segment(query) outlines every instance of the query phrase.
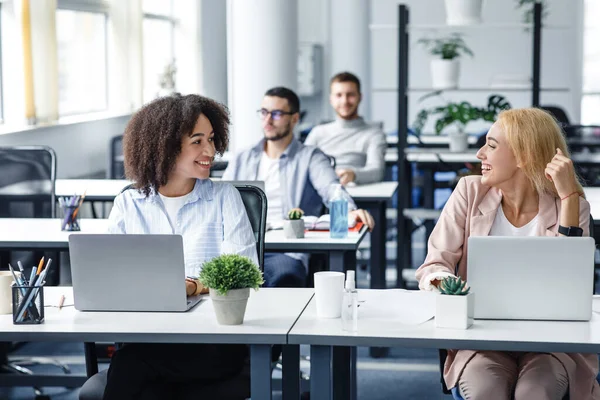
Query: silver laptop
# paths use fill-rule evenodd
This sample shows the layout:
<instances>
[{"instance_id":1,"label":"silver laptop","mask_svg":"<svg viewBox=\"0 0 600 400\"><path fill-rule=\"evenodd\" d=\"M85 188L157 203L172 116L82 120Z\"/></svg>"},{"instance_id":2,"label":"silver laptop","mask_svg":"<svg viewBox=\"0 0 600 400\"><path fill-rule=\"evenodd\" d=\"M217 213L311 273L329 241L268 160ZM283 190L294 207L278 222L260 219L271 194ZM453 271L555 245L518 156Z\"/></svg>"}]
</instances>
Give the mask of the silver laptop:
<instances>
[{"instance_id":1,"label":"silver laptop","mask_svg":"<svg viewBox=\"0 0 600 400\"><path fill-rule=\"evenodd\" d=\"M468 282L474 294L474 317L482 319L569 320L587 321L591 318L594 277L594 263L595 243L592 237L491 237L470 237L468 244Z\"/></svg>"},{"instance_id":2,"label":"silver laptop","mask_svg":"<svg viewBox=\"0 0 600 400\"><path fill-rule=\"evenodd\" d=\"M71 234L69 238L69 246L75 309L82 311L137 311L160 312L182 312L188 310L201 301L202 296L187 297L185 286L185 270L182 235L159 235Z\"/></svg>"}]
</instances>

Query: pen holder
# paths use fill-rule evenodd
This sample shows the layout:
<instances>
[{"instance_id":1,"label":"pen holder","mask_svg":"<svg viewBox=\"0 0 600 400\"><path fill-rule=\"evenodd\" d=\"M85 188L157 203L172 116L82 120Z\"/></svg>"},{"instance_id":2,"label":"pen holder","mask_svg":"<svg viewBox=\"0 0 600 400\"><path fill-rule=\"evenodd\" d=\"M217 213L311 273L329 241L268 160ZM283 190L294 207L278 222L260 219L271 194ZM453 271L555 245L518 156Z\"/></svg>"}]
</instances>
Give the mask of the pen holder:
<instances>
[{"instance_id":1,"label":"pen holder","mask_svg":"<svg viewBox=\"0 0 600 400\"><path fill-rule=\"evenodd\" d=\"M13 321L14 324L41 324L44 320L44 307L43 286L20 286L12 285L12 299Z\"/></svg>"},{"instance_id":2,"label":"pen holder","mask_svg":"<svg viewBox=\"0 0 600 400\"><path fill-rule=\"evenodd\" d=\"M63 213L62 217L63 217L61 228L62 231L80 231L80 228L78 220L79 215L78 214L78 206L72 206L69 205L61 207Z\"/></svg>"}]
</instances>

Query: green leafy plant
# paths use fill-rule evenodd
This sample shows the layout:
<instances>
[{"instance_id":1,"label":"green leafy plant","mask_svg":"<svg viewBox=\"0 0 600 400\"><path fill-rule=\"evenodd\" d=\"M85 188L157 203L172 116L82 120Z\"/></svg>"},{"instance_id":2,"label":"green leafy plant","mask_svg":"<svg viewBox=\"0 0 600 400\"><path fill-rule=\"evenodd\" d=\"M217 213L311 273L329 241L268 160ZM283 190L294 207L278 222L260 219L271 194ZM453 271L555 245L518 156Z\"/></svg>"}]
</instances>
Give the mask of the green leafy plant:
<instances>
[{"instance_id":1,"label":"green leafy plant","mask_svg":"<svg viewBox=\"0 0 600 400\"><path fill-rule=\"evenodd\" d=\"M225 254L214 258L204 264L200 273L199 278L200 282L206 287L216 290L220 295L226 295L229 290L248 288L252 288L256 290L264 283L261 271L249 258L235 254Z\"/></svg>"},{"instance_id":2,"label":"green leafy plant","mask_svg":"<svg viewBox=\"0 0 600 400\"><path fill-rule=\"evenodd\" d=\"M435 123L435 133L439 134L445 127L455 124L460 132L464 132L466 125L470 122L478 120L482 120L490 122L494 122L499 112L511 108L510 104L502 95L490 95L486 106L482 107L474 107L471 103L464 101L459 103L449 102L445 105L421 110L418 114L413 126L414 131L418 135L422 134L422 130L430 116L440 115ZM442 91L437 91L423 97L421 100L436 95L440 95Z\"/></svg>"},{"instance_id":3,"label":"green leafy plant","mask_svg":"<svg viewBox=\"0 0 600 400\"><path fill-rule=\"evenodd\" d=\"M446 277L440 282L439 288L442 294L451 295L467 295L471 289L467 285L465 281L464 281L459 277Z\"/></svg>"},{"instance_id":4,"label":"green leafy plant","mask_svg":"<svg viewBox=\"0 0 600 400\"><path fill-rule=\"evenodd\" d=\"M516 4L516 9L524 9L522 20L523 23L529 24L533 23L534 15L534 4L539 1L534 0L516 0L517 6ZM544 20L547 16L549 14L547 10L547 0L541 0L542 6L542 20Z\"/></svg>"},{"instance_id":5,"label":"green leafy plant","mask_svg":"<svg viewBox=\"0 0 600 400\"><path fill-rule=\"evenodd\" d=\"M451 36L432 39L427 38L423 38L418 41L418 43L424 45L433 56L441 56L442 59L451 60L459 57L463 54L473 56L473 53L466 43L463 39L461 34L457 33L454 33L450 35Z\"/></svg>"},{"instance_id":6,"label":"green leafy plant","mask_svg":"<svg viewBox=\"0 0 600 400\"><path fill-rule=\"evenodd\" d=\"M304 214L303 210L299 208L292 208L288 213L288 219L291 220L300 220Z\"/></svg>"}]
</instances>

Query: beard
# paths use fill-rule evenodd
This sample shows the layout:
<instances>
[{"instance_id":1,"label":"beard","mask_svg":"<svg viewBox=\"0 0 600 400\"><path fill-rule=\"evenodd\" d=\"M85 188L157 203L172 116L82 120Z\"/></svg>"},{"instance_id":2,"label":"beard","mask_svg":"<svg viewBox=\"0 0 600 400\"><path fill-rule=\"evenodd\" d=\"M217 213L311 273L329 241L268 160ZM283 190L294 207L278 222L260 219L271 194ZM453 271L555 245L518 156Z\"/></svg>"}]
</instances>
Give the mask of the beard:
<instances>
[{"instance_id":1,"label":"beard","mask_svg":"<svg viewBox=\"0 0 600 400\"><path fill-rule=\"evenodd\" d=\"M265 135L265 140L270 141L278 141L283 139L287 137L291 134L292 134L291 124L287 124L289 125L285 128L285 130L275 134L274 136L269 137Z\"/></svg>"},{"instance_id":2,"label":"beard","mask_svg":"<svg viewBox=\"0 0 600 400\"><path fill-rule=\"evenodd\" d=\"M357 107L344 110L340 109L338 112L336 109L338 116L344 119L353 119L358 116L358 105Z\"/></svg>"}]
</instances>

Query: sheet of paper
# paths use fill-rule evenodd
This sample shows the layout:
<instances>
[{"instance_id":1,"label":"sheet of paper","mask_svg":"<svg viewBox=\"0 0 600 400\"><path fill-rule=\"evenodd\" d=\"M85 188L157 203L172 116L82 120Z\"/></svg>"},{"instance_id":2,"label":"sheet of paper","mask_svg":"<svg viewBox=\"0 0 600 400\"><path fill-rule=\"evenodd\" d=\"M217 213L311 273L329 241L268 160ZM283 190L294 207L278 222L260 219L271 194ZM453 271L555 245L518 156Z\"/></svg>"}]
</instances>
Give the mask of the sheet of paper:
<instances>
[{"instance_id":1,"label":"sheet of paper","mask_svg":"<svg viewBox=\"0 0 600 400\"><path fill-rule=\"evenodd\" d=\"M394 289L374 290L367 292L359 290L359 321L378 320L393 322L408 325L419 325L431 319L435 316L435 309L436 293L421 291L412 291L401 289Z\"/></svg>"}]
</instances>

